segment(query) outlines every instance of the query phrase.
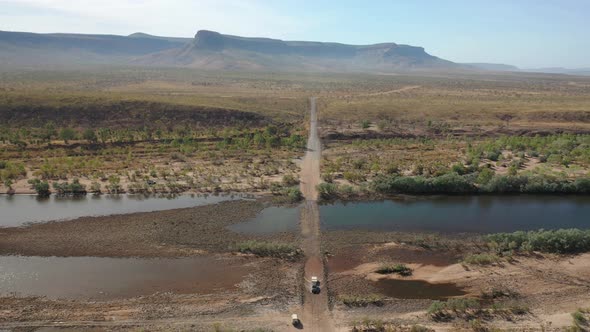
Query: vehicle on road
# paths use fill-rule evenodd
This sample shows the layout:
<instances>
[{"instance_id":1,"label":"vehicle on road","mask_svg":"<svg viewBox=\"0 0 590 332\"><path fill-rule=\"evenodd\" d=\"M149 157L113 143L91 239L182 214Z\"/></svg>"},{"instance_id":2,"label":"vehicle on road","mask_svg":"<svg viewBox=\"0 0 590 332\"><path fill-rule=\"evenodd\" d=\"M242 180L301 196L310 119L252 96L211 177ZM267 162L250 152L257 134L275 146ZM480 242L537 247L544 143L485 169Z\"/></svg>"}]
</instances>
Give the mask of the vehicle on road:
<instances>
[{"instance_id":1,"label":"vehicle on road","mask_svg":"<svg viewBox=\"0 0 590 332\"><path fill-rule=\"evenodd\" d=\"M318 294L321 292L320 283L320 282L317 276L312 276L311 281L311 292L314 294Z\"/></svg>"}]
</instances>

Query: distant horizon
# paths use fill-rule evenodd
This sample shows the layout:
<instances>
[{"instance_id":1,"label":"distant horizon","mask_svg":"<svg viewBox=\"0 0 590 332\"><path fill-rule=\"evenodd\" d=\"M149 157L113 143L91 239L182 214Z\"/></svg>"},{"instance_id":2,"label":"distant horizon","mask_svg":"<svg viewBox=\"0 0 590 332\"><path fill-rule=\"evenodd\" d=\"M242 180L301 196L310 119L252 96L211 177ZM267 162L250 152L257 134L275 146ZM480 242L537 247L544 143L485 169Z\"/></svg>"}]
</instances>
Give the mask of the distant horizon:
<instances>
[{"instance_id":1,"label":"distant horizon","mask_svg":"<svg viewBox=\"0 0 590 332\"><path fill-rule=\"evenodd\" d=\"M66 0L0 0L3 10L0 14L0 30L39 33L70 33L119 35L126 36L138 32L159 36L191 39L198 30L210 30L231 35L298 41L312 41L362 45L391 42L422 47L430 54L458 63L488 63L512 65L524 69L553 68L590 68L590 40L585 35L590 28L586 15L590 10L590 2L582 0L545 1L523 0L516 2L508 0L484 1L450 0L443 3L433 0L397 1L376 0L369 5L363 5L351 0L333 1L286 0L279 3L263 0L201 0L197 2L188 0L106 0L99 3L87 0L73 2Z\"/></svg>"},{"instance_id":2,"label":"distant horizon","mask_svg":"<svg viewBox=\"0 0 590 332\"><path fill-rule=\"evenodd\" d=\"M161 34L154 34L138 31L127 34L118 34L96 33L89 34L77 32L46 32L24 31L20 31L4 30L0 29L0 31L21 33L44 34L50 35L54 34L89 35L97 35L129 37L135 34L144 34L150 36L167 38L194 39L197 32L203 30L213 31L215 30L203 29L198 29L193 36L173 36ZM520 67L510 63L490 62L468 61L466 62L455 62L461 64L481 64L500 65L513 66L522 71L531 70L548 70L552 69L556 70L560 69L565 70L590 70L590 67L566 67L562 66L540 67ZM248 38L259 38L280 40L290 42L310 42L346 44L338 41L305 40L283 39L261 36L243 36L231 34L233 36ZM400 44L393 41L383 41L372 44L347 44L350 45L359 46L392 43ZM409 45L411 46L424 47L426 52L432 55L438 56L429 52L427 48L421 45ZM226 35L231 35L221 32L223 31L214 31Z\"/></svg>"}]
</instances>

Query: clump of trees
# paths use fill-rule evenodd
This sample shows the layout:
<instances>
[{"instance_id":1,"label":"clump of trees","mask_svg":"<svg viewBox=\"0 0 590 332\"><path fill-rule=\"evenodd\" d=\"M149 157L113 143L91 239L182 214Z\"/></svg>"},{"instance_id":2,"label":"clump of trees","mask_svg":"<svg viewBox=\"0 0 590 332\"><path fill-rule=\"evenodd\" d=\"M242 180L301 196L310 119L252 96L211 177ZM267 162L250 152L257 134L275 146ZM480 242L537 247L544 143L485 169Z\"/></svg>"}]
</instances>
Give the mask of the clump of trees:
<instances>
[{"instance_id":1,"label":"clump of trees","mask_svg":"<svg viewBox=\"0 0 590 332\"><path fill-rule=\"evenodd\" d=\"M412 275L412 271L413 272L411 268L404 264L397 264L393 265L384 265L380 267L376 270L376 273L383 274L398 274L402 276L408 276Z\"/></svg>"},{"instance_id":2,"label":"clump of trees","mask_svg":"<svg viewBox=\"0 0 590 332\"><path fill-rule=\"evenodd\" d=\"M524 251L528 252L535 251L550 253L569 254L586 252L590 251L590 230L572 229L561 229L557 230L519 231L512 233L504 233L492 234L485 236L489 246L498 252L517 251Z\"/></svg>"},{"instance_id":3,"label":"clump of trees","mask_svg":"<svg viewBox=\"0 0 590 332\"><path fill-rule=\"evenodd\" d=\"M60 182L54 182L53 187L57 194L61 196L66 196L73 195L75 196L80 195L84 195L87 193L86 186L80 183L78 179L74 179L71 183L67 182L58 183Z\"/></svg>"},{"instance_id":4,"label":"clump of trees","mask_svg":"<svg viewBox=\"0 0 590 332\"><path fill-rule=\"evenodd\" d=\"M590 178L582 178L574 181L541 175L497 175L485 169L480 172L462 175L453 172L443 175L429 178L422 176L404 176L394 175L377 177L372 184L374 189L378 192L386 194L456 194L479 193L553 193L576 194L590 194Z\"/></svg>"},{"instance_id":5,"label":"clump of trees","mask_svg":"<svg viewBox=\"0 0 590 332\"><path fill-rule=\"evenodd\" d=\"M48 197L51 193L49 184L47 181L43 181L39 179L35 178L36 179L31 179L27 181L36 192L39 197Z\"/></svg>"},{"instance_id":6,"label":"clump of trees","mask_svg":"<svg viewBox=\"0 0 590 332\"><path fill-rule=\"evenodd\" d=\"M0 181L5 183L10 180L12 181L24 177L27 173L24 164L19 162L0 161Z\"/></svg>"},{"instance_id":7,"label":"clump of trees","mask_svg":"<svg viewBox=\"0 0 590 332\"><path fill-rule=\"evenodd\" d=\"M343 304L349 307L366 307L370 305L379 306L383 306L385 302L384 297L377 294L370 294L365 296L345 295L340 296L339 299Z\"/></svg>"},{"instance_id":8,"label":"clump of trees","mask_svg":"<svg viewBox=\"0 0 590 332\"><path fill-rule=\"evenodd\" d=\"M251 240L237 244L237 251L242 253L253 254L257 256L266 257L273 257L292 260L297 259L302 256L303 253L301 249L293 245L284 243L267 242L261 241Z\"/></svg>"}]
</instances>

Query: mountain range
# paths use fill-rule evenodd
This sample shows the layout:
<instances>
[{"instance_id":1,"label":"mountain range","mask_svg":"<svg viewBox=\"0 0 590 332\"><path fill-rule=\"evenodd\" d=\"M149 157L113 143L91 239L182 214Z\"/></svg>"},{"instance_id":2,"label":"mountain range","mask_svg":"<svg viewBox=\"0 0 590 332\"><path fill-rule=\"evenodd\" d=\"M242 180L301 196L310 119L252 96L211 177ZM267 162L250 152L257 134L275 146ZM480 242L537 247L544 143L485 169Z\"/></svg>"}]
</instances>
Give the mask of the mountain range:
<instances>
[{"instance_id":1,"label":"mountain range","mask_svg":"<svg viewBox=\"0 0 590 332\"><path fill-rule=\"evenodd\" d=\"M519 68L510 65L479 63L460 64L445 60L427 53L422 47L391 43L386 43L367 45L350 45L338 43L298 41L287 41L265 38L251 38L220 34L214 31L200 30L194 38L180 38L155 36L143 33L135 33L129 36L70 34L39 34L33 33L0 31L0 68L61 66L114 65L130 65L164 67L184 67L204 69L227 70L316 71L351 72L442 71L519 71ZM574 69L563 73L578 73Z\"/></svg>"}]
</instances>

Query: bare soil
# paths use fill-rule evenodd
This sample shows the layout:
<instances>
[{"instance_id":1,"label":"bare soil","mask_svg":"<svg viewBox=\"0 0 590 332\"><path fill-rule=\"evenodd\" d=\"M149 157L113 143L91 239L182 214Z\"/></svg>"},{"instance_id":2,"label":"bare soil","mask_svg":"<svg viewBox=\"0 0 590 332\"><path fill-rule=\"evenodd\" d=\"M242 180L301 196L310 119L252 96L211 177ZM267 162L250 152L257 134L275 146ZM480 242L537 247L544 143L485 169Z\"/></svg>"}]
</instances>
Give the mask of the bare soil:
<instances>
[{"instance_id":1,"label":"bare soil","mask_svg":"<svg viewBox=\"0 0 590 332\"><path fill-rule=\"evenodd\" d=\"M464 252L452 244L458 240L439 238L437 247L426 248L400 241L382 242L384 234L375 233L373 239L368 233L360 237L364 243L350 243L342 231L337 234L322 234L332 255L328 260L330 275L328 282L336 304L334 311L335 319L345 319L350 322L361 321L366 318L380 319L386 322L426 325L441 331L470 330L469 322L459 319L443 322L433 321L426 312L432 301L427 299L411 299L389 298L381 292L376 282L389 279L401 281L400 288L404 281L420 281L436 286L453 285L466 293L463 297L482 298L483 294L498 290L513 295L497 300L508 305L516 304L529 308L531 313L506 317L493 317L483 323L490 327L538 330L542 325L548 330L559 330L572 325L571 313L582 307L587 307L590 300L590 254L571 256L561 256L536 253L529 256L516 256L513 261L485 266L467 266L460 263L461 255L476 249L477 240L467 241ZM370 294L382 294L384 306L371 305L361 308L346 307L337 299L343 295L366 296ZM395 274L384 275L374 272L384 264L390 264L403 263L413 270L412 275L406 277Z\"/></svg>"}]
</instances>

